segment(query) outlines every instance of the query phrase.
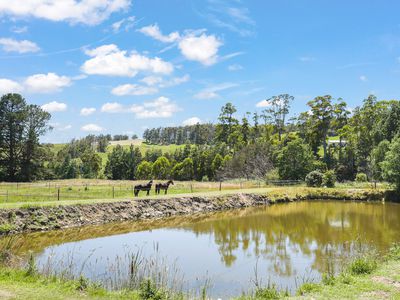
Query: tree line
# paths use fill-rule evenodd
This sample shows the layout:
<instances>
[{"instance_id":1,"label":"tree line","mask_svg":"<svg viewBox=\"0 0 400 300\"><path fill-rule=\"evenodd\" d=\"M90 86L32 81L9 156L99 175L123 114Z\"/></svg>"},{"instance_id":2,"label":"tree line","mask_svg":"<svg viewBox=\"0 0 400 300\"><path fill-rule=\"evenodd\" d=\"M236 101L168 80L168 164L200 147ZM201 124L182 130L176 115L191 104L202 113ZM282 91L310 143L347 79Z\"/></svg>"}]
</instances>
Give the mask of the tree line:
<instances>
[{"instance_id":1,"label":"tree line","mask_svg":"<svg viewBox=\"0 0 400 300\"><path fill-rule=\"evenodd\" d=\"M146 142L154 144L186 144L172 153L153 149L142 153L138 147L115 146L105 154L111 136L90 136L72 141L57 151L49 145L41 145L38 138L52 128L47 124L51 116L36 105L28 105L20 95L10 94L1 97L0 110L1 127L0 146L1 155L0 166L1 180L14 181L27 181L40 179L73 178L145 179L208 180L222 180L230 178L297 180L303 180L308 176L310 182L320 182L318 173L323 174L326 182L353 180L386 180L400 186L400 102L396 100L378 100L373 94L366 98L361 105L351 110L342 98L335 99L329 95L315 97L307 103L308 109L295 117L289 118L293 97L287 94L277 95L265 100L265 109L261 112L245 112L239 119L236 107L230 102L222 107L216 124L199 124L187 126L148 129L143 136ZM106 158L106 164L101 163Z\"/></svg>"}]
</instances>

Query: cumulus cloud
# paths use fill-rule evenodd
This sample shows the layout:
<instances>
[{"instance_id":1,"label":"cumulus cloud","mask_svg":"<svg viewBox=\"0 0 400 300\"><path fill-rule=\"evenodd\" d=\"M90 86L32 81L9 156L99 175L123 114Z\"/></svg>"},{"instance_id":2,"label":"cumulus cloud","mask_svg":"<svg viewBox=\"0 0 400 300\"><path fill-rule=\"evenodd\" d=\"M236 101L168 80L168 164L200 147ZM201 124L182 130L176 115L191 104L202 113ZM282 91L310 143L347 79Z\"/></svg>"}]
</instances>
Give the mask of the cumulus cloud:
<instances>
[{"instance_id":1,"label":"cumulus cloud","mask_svg":"<svg viewBox=\"0 0 400 300\"><path fill-rule=\"evenodd\" d=\"M2 95L8 93L19 93L23 90L23 86L18 83L18 82L11 80L3 78L0 78L0 94Z\"/></svg>"},{"instance_id":2,"label":"cumulus cloud","mask_svg":"<svg viewBox=\"0 0 400 300\"><path fill-rule=\"evenodd\" d=\"M50 102L41 106L42 109L48 112L62 112L67 110L67 104L55 101L51 101L53 102Z\"/></svg>"},{"instance_id":3,"label":"cumulus cloud","mask_svg":"<svg viewBox=\"0 0 400 300\"><path fill-rule=\"evenodd\" d=\"M217 92L232 88L238 86L238 84L227 82L225 83L224 83L212 86L205 89L201 91L194 95L195 98L200 99L211 99L220 97L220 96Z\"/></svg>"},{"instance_id":4,"label":"cumulus cloud","mask_svg":"<svg viewBox=\"0 0 400 300\"><path fill-rule=\"evenodd\" d=\"M271 105L269 101L265 100L261 100L263 101L259 101L256 105L256 107L261 107L259 108L268 107Z\"/></svg>"},{"instance_id":5,"label":"cumulus cloud","mask_svg":"<svg viewBox=\"0 0 400 300\"><path fill-rule=\"evenodd\" d=\"M172 87L173 86L179 85L186 82L190 80L190 75L186 74L181 77L174 77L168 80L164 80L162 77L154 76L149 76L145 77L139 81L141 81L149 86L157 86L160 88Z\"/></svg>"},{"instance_id":6,"label":"cumulus cloud","mask_svg":"<svg viewBox=\"0 0 400 300\"><path fill-rule=\"evenodd\" d=\"M181 35L178 31L173 32L168 35L163 35L157 24L146 26L138 30L140 32L155 39L165 43L177 43L179 49L184 57L189 60L196 61L208 66L214 64L218 61L218 49L224 44L219 38L214 35L207 35L204 29L195 31L191 30L187 30ZM173 45L166 48L170 49Z\"/></svg>"},{"instance_id":7,"label":"cumulus cloud","mask_svg":"<svg viewBox=\"0 0 400 300\"><path fill-rule=\"evenodd\" d=\"M368 79L367 76L363 75L361 75L360 78L360 80L365 82L369 80Z\"/></svg>"},{"instance_id":8,"label":"cumulus cloud","mask_svg":"<svg viewBox=\"0 0 400 300\"><path fill-rule=\"evenodd\" d=\"M136 117L140 119L155 118L169 118L175 113L181 110L181 109L176 103L172 102L169 98L162 96L150 102L145 102L141 105L132 105L129 110L134 113Z\"/></svg>"},{"instance_id":9,"label":"cumulus cloud","mask_svg":"<svg viewBox=\"0 0 400 300\"><path fill-rule=\"evenodd\" d=\"M215 35L208 35L203 33L199 36L190 34L181 39L178 46L181 51L182 55L188 60L197 61L207 66L212 65L216 63L218 59L218 51L219 47L223 45L222 41L218 39Z\"/></svg>"},{"instance_id":10,"label":"cumulus cloud","mask_svg":"<svg viewBox=\"0 0 400 300\"><path fill-rule=\"evenodd\" d=\"M108 103L103 104L101 108L101 112L112 113L118 113L126 111L123 106L122 104L115 102L111 102L113 103L108 102Z\"/></svg>"},{"instance_id":11,"label":"cumulus cloud","mask_svg":"<svg viewBox=\"0 0 400 300\"><path fill-rule=\"evenodd\" d=\"M90 107L88 108L84 107L86 108L82 108L80 112L80 115L83 116L88 116L94 113L95 111L96 113L96 108Z\"/></svg>"},{"instance_id":12,"label":"cumulus cloud","mask_svg":"<svg viewBox=\"0 0 400 300\"><path fill-rule=\"evenodd\" d=\"M57 123L51 123L49 124L52 128L57 130L60 131L64 131L68 130L72 128L72 125L68 124L67 125L63 125L59 123L55 122Z\"/></svg>"},{"instance_id":13,"label":"cumulus cloud","mask_svg":"<svg viewBox=\"0 0 400 300\"><path fill-rule=\"evenodd\" d=\"M136 96L143 95L147 95L154 94L158 92L158 89L154 87L146 86L142 86L134 84L123 84L125 85L120 85L112 89L111 93L118 96L131 95Z\"/></svg>"},{"instance_id":14,"label":"cumulus cloud","mask_svg":"<svg viewBox=\"0 0 400 300\"><path fill-rule=\"evenodd\" d=\"M37 74L29 76L24 82L25 87L29 92L36 93L48 93L61 91L65 87L69 86L73 83L70 77L64 76L60 76L54 73L49 73L45 74Z\"/></svg>"},{"instance_id":15,"label":"cumulus cloud","mask_svg":"<svg viewBox=\"0 0 400 300\"><path fill-rule=\"evenodd\" d=\"M36 43L26 40L18 40L20 41L10 38L0 38L0 46L2 47L3 51L10 52L26 53L31 52L38 52L40 49Z\"/></svg>"},{"instance_id":16,"label":"cumulus cloud","mask_svg":"<svg viewBox=\"0 0 400 300\"><path fill-rule=\"evenodd\" d=\"M91 124L87 124L81 127L82 132L83 131L90 132L100 132L104 130L105 129L100 126L96 124L90 123Z\"/></svg>"},{"instance_id":17,"label":"cumulus cloud","mask_svg":"<svg viewBox=\"0 0 400 300\"><path fill-rule=\"evenodd\" d=\"M129 0L103 0L99 1L87 0L69 0L65 1L55 0L34 0L14 1L0 0L0 14L3 14L15 17L32 17L45 19L53 21L65 21L72 24L81 23L89 25L96 25L107 19L111 14L129 8L131 1Z\"/></svg>"},{"instance_id":18,"label":"cumulus cloud","mask_svg":"<svg viewBox=\"0 0 400 300\"><path fill-rule=\"evenodd\" d=\"M123 76L133 77L139 72L150 72L158 74L169 74L173 72L174 66L170 63L165 61L158 57L150 58L135 52L128 53L127 51L121 50L114 44L107 45L104 45L97 48L84 51L87 55L93 57L86 61L85 61L81 68L84 73L92 75Z\"/></svg>"},{"instance_id":19,"label":"cumulus cloud","mask_svg":"<svg viewBox=\"0 0 400 300\"><path fill-rule=\"evenodd\" d=\"M182 125L187 126L193 125L200 124L202 123L201 119L197 117L192 117L188 119L187 119L182 122Z\"/></svg>"},{"instance_id":20,"label":"cumulus cloud","mask_svg":"<svg viewBox=\"0 0 400 300\"><path fill-rule=\"evenodd\" d=\"M138 31L142 33L159 41L166 43L170 43L178 41L181 35L177 32L172 32L168 35L163 35L157 23L152 25L146 26L139 29Z\"/></svg>"},{"instance_id":21,"label":"cumulus cloud","mask_svg":"<svg viewBox=\"0 0 400 300\"><path fill-rule=\"evenodd\" d=\"M147 76L140 80L140 81L150 86L153 86L158 84L162 82L163 80L163 78L158 76Z\"/></svg>"}]
</instances>

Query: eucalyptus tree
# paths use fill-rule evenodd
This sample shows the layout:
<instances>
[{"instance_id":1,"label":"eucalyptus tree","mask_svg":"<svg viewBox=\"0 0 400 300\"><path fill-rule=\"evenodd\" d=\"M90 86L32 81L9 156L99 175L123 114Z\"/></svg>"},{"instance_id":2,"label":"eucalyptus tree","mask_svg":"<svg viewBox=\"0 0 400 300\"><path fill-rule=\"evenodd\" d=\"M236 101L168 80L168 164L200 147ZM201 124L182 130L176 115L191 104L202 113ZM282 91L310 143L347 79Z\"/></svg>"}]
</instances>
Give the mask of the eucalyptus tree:
<instances>
[{"instance_id":1,"label":"eucalyptus tree","mask_svg":"<svg viewBox=\"0 0 400 300\"><path fill-rule=\"evenodd\" d=\"M282 94L277 96L273 96L266 100L268 104L268 108L263 111L265 120L271 120L277 131L280 142L281 141L281 137L284 131L286 122L287 115L289 114L289 110L291 105L291 103L294 99L294 97L287 94Z\"/></svg>"}]
</instances>

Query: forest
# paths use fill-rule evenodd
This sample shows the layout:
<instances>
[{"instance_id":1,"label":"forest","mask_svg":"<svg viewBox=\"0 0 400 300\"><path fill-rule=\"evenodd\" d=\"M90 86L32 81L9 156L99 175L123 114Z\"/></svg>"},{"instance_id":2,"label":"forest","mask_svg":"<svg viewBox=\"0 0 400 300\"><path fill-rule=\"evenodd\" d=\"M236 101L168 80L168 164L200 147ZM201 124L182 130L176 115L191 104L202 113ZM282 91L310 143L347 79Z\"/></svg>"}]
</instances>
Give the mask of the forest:
<instances>
[{"instance_id":1,"label":"forest","mask_svg":"<svg viewBox=\"0 0 400 300\"><path fill-rule=\"evenodd\" d=\"M210 181L219 181L236 178L271 180L305 180L309 186L332 186L337 181L386 181L400 188L400 102L396 100L379 100L373 95L368 96L359 106L351 109L341 97L336 99L329 95L315 97L307 102L307 109L295 118L291 108L294 98L286 93L265 99L267 106L260 112L238 112L233 103L226 103L221 109L217 123L148 129L143 134L144 141L149 144L160 145L179 144L183 146L171 151L165 152L155 147L143 153L134 145L109 147L109 141L128 139L123 135L90 135L84 138L75 139L61 147L40 143L40 137L53 128L49 124L51 115L36 105L30 105L20 94L5 94L0 99L0 180L9 182L77 178L98 178L135 180L164 179ZM101 153L105 153L106 159L102 160Z\"/></svg>"}]
</instances>

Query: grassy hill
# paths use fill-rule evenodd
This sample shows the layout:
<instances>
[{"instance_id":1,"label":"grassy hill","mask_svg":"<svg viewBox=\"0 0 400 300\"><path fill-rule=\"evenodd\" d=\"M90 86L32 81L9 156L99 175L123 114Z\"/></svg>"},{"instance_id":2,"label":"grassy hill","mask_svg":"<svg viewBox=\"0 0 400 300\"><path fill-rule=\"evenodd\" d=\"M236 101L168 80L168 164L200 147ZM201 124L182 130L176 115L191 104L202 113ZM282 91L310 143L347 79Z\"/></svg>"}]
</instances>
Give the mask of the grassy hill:
<instances>
[{"instance_id":1,"label":"grassy hill","mask_svg":"<svg viewBox=\"0 0 400 300\"><path fill-rule=\"evenodd\" d=\"M139 148L143 156L148 150L160 150L164 153L173 153L177 149L182 148L186 145L178 145L174 144L168 145L155 145L147 144L141 139L136 139L134 140L113 141L112 140L107 148L107 153L102 153L98 152L98 153L102 159L103 166L105 166L107 159L108 154L118 145L120 145L124 148L128 148L132 145ZM56 153L63 148L66 144L53 144L52 149Z\"/></svg>"}]
</instances>

